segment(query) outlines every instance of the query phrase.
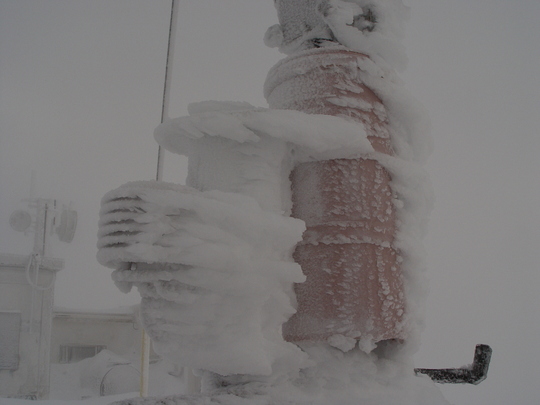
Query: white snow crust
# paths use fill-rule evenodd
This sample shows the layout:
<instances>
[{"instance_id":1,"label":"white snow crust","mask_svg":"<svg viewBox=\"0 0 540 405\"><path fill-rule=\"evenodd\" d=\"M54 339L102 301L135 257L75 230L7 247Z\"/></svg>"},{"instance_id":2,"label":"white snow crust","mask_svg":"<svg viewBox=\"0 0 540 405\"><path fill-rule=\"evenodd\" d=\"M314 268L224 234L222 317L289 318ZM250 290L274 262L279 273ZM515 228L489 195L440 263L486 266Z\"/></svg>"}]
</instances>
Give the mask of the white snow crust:
<instances>
[{"instance_id":1,"label":"white snow crust","mask_svg":"<svg viewBox=\"0 0 540 405\"><path fill-rule=\"evenodd\" d=\"M98 260L104 265L117 269L112 277L124 292L136 285L142 295L141 318L154 343L155 351L165 357L185 366L213 371L224 375L241 373L270 374L273 367L296 367L305 363L306 355L296 346L283 340L280 327L294 312L293 284L305 279L298 264L293 262L291 255L305 228L302 221L261 209L258 203L249 196L218 191L201 192L190 187L158 182L133 182L110 192L103 198L100 224ZM134 266L122 267L122 263L138 263Z\"/></svg>"},{"instance_id":2,"label":"white snow crust","mask_svg":"<svg viewBox=\"0 0 540 405\"><path fill-rule=\"evenodd\" d=\"M399 70L403 70L407 62L405 51L401 42L404 32L404 23L409 16L408 9L400 0L330 0L321 2L319 9L325 22L330 28L339 43L351 49L367 55L382 65L387 65ZM375 22L371 23L360 16L365 15L368 10L373 14Z\"/></svg>"},{"instance_id":3,"label":"white snow crust","mask_svg":"<svg viewBox=\"0 0 540 405\"><path fill-rule=\"evenodd\" d=\"M402 0L302 0L283 3L278 0L276 5L280 14L281 25L275 25L269 28L265 36L265 45L272 47L279 47L280 51L286 54L292 54L314 47L312 40L317 39L317 47L342 45L352 50L368 55L379 64L389 66L401 72L408 61L401 40L404 35L404 26L409 16L409 8L403 4Z\"/></svg>"},{"instance_id":4,"label":"white snow crust","mask_svg":"<svg viewBox=\"0 0 540 405\"><path fill-rule=\"evenodd\" d=\"M374 151L363 127L345 118L326 115L314 115L292 110L284 110L257 108L247 103L241 103L243 109L235 109L239 103L212 101L190 104L190 116L168 120L157 128L154 134L157 141L161 146L174 153L193 156L193 142L205 137L220 137L240 143L252 142L257 143L266 136L280 140L290 145L296 163L314 160L323 160L339 158L354 158Z\"/></svg>"},{"instance_id":5,"label":"white snow crust","mask_svg":"<svg viewBox=\"0 0 540 405\"><path fill-rule=\"evenodd\" d=\"M218 190L251 196L266 210L290 215L291 206L289 174L296 163L306 161L330 159L340 157L358 157L373 150L365 132L361 126L344 118L320 115L311 115L295 111L257 108L245 103L208 101L189 105L190 115L166 121L155 130L155 138L161 146L172 152L188 156L189 160L187 184L199 190Z\"/></svg>"}]
</instances>

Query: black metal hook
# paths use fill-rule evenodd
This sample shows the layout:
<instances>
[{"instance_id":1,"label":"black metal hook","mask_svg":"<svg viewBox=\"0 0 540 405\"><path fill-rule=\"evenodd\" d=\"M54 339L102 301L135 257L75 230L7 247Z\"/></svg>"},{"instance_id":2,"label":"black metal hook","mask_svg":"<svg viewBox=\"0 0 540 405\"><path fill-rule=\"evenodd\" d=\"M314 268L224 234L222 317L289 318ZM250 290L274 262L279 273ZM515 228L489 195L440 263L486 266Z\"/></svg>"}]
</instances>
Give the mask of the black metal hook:
<instances>
[{"instance_id":1,"label":"black metal hook","mask_svg":"<svg viewBox=\"0 0 540 405\"><path fill-rule=\"evenodd\" d=\"M477 385L486 379L492 353L490 345L480 344L476 346L474 360L472 365L460 368L448 369L432 369L414 368L415 374L424 374L429 376L434 381L438 383L467 384Z\"/></svg>"}]
</instances>

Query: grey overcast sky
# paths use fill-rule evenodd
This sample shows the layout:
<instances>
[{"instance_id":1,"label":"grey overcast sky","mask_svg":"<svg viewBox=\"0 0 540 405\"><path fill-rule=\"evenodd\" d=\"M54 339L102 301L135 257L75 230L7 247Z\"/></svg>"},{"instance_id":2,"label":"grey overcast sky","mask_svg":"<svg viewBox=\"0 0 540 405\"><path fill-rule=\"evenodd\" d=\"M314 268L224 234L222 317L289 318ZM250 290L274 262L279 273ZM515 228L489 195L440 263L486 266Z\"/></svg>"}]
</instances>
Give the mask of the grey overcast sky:
<instances>
[{"instance_id":1,"label":"grey overcast sky","mask_svg":"<svg viewBox=\"0 0 540 405\"><path fill-rule=\"evenodd\" d=\"M479 386L442 386L445 396L456 405L538 404L538 378L540 322L540 273L538 269L540 245L540 164L537 156L540 149L540 0L404 0L411 8L406 41L410 63L402 76L412 94L424 104L432 120L435 150L428 164L437 199L426 244L431 285L422 346L416 358L419 367L457 367L471 362L475 343L490 343L495 350L489 378ZM72 308L104 309L138 302L138 294L122 295L110 280L110 270L100 267L94 258L100 198L108 191L128 181L154 179L157 149L151 133L159 121L170 7L170 0L0 0L0 253L30 254L33 237L12 231L7 223L12 210L25 207L21 200L29 196L31 170L36 172L35 196L73 203L79 214L79 224L74 241L68 245L53 240L51 254L66 259L66 268L58 274L55 305ZM185 115L188 102L211 99L245 101L265 107L262 89L267 70L284 56L263 45L262 37L267 27L277 22L272 0L180 0L170 113L171 117ZM185 175L185 160L167 153L165 175L167 181L182 182Z\"/></svg>"}]
</instances>

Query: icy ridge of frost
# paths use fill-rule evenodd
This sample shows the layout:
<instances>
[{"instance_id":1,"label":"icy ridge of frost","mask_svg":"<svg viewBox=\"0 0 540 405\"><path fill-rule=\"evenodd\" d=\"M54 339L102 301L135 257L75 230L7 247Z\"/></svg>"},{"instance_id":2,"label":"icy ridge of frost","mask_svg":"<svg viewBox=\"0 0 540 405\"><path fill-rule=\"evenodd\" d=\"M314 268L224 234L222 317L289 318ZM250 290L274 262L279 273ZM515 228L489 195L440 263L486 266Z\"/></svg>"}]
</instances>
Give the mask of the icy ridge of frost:
<instances>
[{"instance_id":1,"label":"icy ridge of frost","mask_svg":"<svg viewBox=\"0 0 540 405\"><path fill-rule=\"evenodd\" d=\"M358 79L376 93L386 108L390 126L392 143L397 156L408 161L414 161L422 164L426 162L432 151L433 145L432 139L430 134L431 126L429 119L424 107L409 92L394 70L383 67L368 58L358 58L357 59Z\"/></svg>"},{"instance_id":2,"label":"icy ridge of frost","mask_svg":"<svg viewBox=\"0 0 540 405\"><path fill-rule=\"evenodd\" d=\"M221 374L270 374L276 365L285 365L294 369L305 363L306 357L295 345L282 341L281 326L294 312L293 284L305 280L300 268L292 259L291 255L305 228L303 221L263 210L254 199L240 194L215 191L202 192L190 187L158 182L132 182L108 193L103 197L98 244L98 260L104 265L115 268L113 279L125 290L135 285L142 295L141 316L143 324L152 338L157 352L183 365L209 370ZM132 267L123 263L136 263Z\"/></svg>"},{"instance_id":3,"label":"icy ridge of frost","mask_svg":"<svg viewBox=\"0 0 540 405\"><path fill-rule=\"evenodd\" d=\"M406 89L403 82L394 70L348 48L336 45L331 52L327 49L310 49L281 60L269 72L264 87L264 94L267 99L272 98L272 105L282 106L289 104L287 98L291 96L281 84L291 82L294 77L311 73L320 68L328 69L339 65L343 70L348 69L347 77L340 77L342 83L335 84L341 89L354 93L362 90L357 83L362 83L370 89L380 98L382 105L375 105L371 107L359 100L354 100L347 96L332 96L326 99L335 105L351 107L362 110L375 108L374 112L380 114L388 121L391 133L392 145L396 155L408 161L415 161L419 163L425 163L432 150L432 141L430 133L430 123L424 108ZM309 100L312 95L312 88L293 88L295 99L304 100ZM329 133L330 137L337 136L340 128L336 127L336 131ZM333 138L336 143L340 142L340 138Z\"/></svg>"},{"instance_id":4,"label":"icy ridge of frost","mask_svg":"<svg viewBox=\"0 0 540 405\"><path fill-rule=\"evenodd\" d=\"M424 108L406 89L403 83L394 70L374 59L358 57L357 61L358 71L358 79L376 93L386 108L388 119L388 127L395 157L375 152L372 156L388 170L392 178L391 186L396 196L394 201L398 223L398 229L394 245L399 250L402 261L401 266L403 271L405 294L407 298L407 322L409 333L407 341L408 350L403 351L404 356L417 350L423 325L425 300L427 295L426 268L425 260L426 256L423 240L427 232L427 226L434 202L434 195L428 173L423 166L432 151L432 142L429 119Z\"/></svg>"},{"instance_id":5,"label":"icy ridge of frost","mask_svg":"<svg viewBox=\"0 0 540 405\"><path fill-rule=\"evenodd\" d=\"M409 8L403 4L402 0L303 0L295 2L277 2L277 6L281 24L270 27L265 35L265 45L272 47L278 47L281 52L290 55L312 48L336 46L340 44L350 49L367 55L382 65L386 65L402 71L408 61L401 40L404 35L404 24L409 16Z\"/></svg>"},{"instance_id":6,"label":"icy ridge of frost","mask_svg":"<svg viewBox=\"0 0 540 405\"><path fill-rule=\"evenodd\" d=\"M214 102L210 104L193 104L192 110L196 112L188 116L169 120L157 127L154 133L157 142L166 149L177 154L190 155L193 142L207 136L220 137L240 143L259 141L262 134L292 144L296 154L295 162L341 158L352 158L374 151L361 124L344 118L327 115L314 115L292 110L253 108L239 111L234 109L237 104L233 102Z\"/></svg>"},{"instance_id":7,"label":"icy ridge of frost","mask_svg":"<svg viewBox=\"0 0 540 405\"><path fill-rule=\"evenodd\" d=\"M404 21L408 18L408 8L399 0L323 0L319 8L325 22L329 27L339 43L351 49L367 55L382 65L386 65L398 70L403 70L408 62L402 42Z\"/></svg>"},{"instance_id":8,"label":"icy ridge of frost","mask_svg":"<svg viewBox=\"0 0 540 405\"><path fill-rule=\"evenodd\" d=\"M407 327L408 338L406 341L407 349L402 351L401 355L406 357L417 350L420 342L420 334L423 330L424 308L425 299L427 295L427 287L425 278L426 268L425 260L426 254L423 243L427 230L427 225L433 205L434 195L427 171L419 163L380 153L376 153L372 156L389 171L391 178L391 187L395 195L394 204L396 208L398 230L393 245L400 252L402 274L404 278L404 290L407 308L404 323Z\"/></svg>"}]
</instances>

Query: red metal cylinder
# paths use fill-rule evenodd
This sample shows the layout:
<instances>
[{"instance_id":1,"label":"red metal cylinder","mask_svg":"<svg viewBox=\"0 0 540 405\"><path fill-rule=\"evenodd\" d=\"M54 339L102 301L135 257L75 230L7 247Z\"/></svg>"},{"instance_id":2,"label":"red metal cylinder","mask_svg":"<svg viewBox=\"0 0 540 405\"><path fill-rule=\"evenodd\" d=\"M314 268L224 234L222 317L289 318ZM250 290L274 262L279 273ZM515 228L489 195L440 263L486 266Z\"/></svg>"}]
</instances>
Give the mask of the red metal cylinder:
<instances>
[{"instance_id":1,"label":"red metal cylinder","mask_svg":"<svg viewBox=\"0 0 540 405\"><path fill-rule=\"evenodd\" d=\"M405 339L404 321L405 302L399 252L393 247L396 230L396 215L390 174L376 159L353 159L338 159L303 163L296 166L291 174L293 208L292 215L305 221L307 228L302 241L295 250L294 258L301 266L307 278L306 282L295 286L298 305L297 313L283 326L284 338L289 341L325 341L334 335L375 342L392 339ZM270 71L266 84L266 96L271 108L297 110L308 113L347 117L362 124L375 151L392 154L386 111L378 96L359 79L360 65L368 56L336 47L309 50L289 57L279 63Z\"/></svg>"}]
</instances>

